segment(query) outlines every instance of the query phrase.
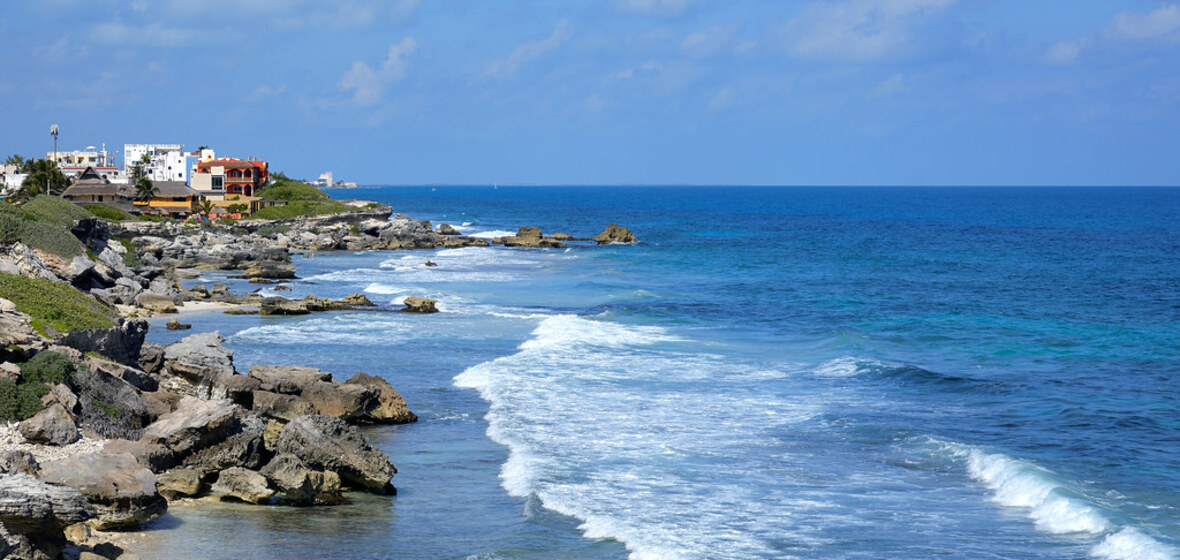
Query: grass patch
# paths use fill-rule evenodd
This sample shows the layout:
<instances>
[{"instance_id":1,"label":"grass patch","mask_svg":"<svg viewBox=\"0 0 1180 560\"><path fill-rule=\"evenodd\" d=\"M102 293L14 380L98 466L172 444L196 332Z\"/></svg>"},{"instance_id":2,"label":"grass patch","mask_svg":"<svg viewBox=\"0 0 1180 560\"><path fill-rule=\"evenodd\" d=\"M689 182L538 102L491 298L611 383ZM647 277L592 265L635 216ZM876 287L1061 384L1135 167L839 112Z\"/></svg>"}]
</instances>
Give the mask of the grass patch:
<instances>
[{"instance_id":1,"label":"grass patch","mask_svg":"<svg viewBox=\"0 0 1180 560\"><path fill-rule=\"evenodd\" d=\"M31 324L37 332L48 338L47 327L62 332L95 328L111 328L115 326L116 311L102 303L84 294L68 284L10 274L0 273L0 296L13 302L19 311L32 316Z\"/></svg>"},{"instance_id":2,"label":"grass patch","mask_svg":"<svg viewBox=\"0 0 1180 560\"><path fill-rule=\"evenodd\" d=\"M254 213L251 218L273 220L287 219L305 216L311 216L342 213L350 211L354 209L338 201L329 199L324 201L302 200L289 201L286 205L263 208Z\"/></svg>"},{"instance_id":3,"label":"grass patch","mask_svg":"<svg viewBox=\"0 0 1180 560\"><path fill-rule=\"evenodd\" d=\"M38 195L23 205L22 209L38 221L59 226L70 227L79 220L95 217L89 211L71 202L56 196Z\"/></svg>"},{"instance_id":4,"label":"grass patch","mask_svg":"<svg viewBox=\"0 0 1180 560\"><path fill-rule=\"evenodd\" d=\"M300 200L329 200L328 194L314 187L301 182L291 181L278 181L267 185L259 189L256 194L264 199L293 201Z\"/></svg>"},{"instance_id":5,"label":"grass patch","mask_svg":"<svg viewBox=\"0 0 1180 560\"><path fill-rule=\"evenodd\" d=\"M82 205L85 210L94 215L105 220L118 222L128 220L129 216L120 210L108 205L97 203L91 203Z\"/></svg>"}]
</instances>

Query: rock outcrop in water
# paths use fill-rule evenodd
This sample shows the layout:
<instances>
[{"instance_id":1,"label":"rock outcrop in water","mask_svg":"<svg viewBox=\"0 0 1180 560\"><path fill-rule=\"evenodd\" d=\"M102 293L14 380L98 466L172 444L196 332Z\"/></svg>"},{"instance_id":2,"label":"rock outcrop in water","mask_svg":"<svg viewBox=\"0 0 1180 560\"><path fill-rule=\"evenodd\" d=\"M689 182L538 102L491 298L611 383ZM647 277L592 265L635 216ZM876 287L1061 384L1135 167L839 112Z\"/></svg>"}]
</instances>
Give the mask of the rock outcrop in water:
<instances>
[{"instance_id":1,"label":"rock outcrop in water","mask_svg":"<svg viewBox=\"0 0 1180 560\"><path fill-rule=\"evenodd\" d=\"M638 240L630 230L615 223L611 223L604 231L593 238L599 245L618 243L629 244L638 242Z\"/></svg>"}]
</instances>

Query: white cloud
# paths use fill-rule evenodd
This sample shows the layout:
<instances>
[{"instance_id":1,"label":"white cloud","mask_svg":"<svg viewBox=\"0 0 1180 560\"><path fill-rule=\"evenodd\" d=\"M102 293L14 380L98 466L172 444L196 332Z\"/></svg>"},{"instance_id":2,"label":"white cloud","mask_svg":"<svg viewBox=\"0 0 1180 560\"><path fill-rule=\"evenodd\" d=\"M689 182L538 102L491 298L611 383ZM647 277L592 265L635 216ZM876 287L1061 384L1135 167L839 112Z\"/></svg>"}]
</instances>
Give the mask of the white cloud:
<instances>
[{"instance_id":1,"label":"white cloud","mask_svg":"<svg viewBox=\"0 0 1180 560\"><path fill-rule=\"evenodd\" d=\"M620 11L627 13L659 16L664 17L676 16L683 13L693 4L693 0L617 0L616 5Z\"/></svg>"},{"instance_id":2,"label":"white cloud","mask_svg":"<svg viewBox=\"0 0 1180 560\"><path fill-rule=\"evenodd\" d=\"M716 54L724 50L732 41L737 30L737 26L715 26L708 29L691 33L682 40L679 46L682 51L692 56L704 57Z\"/></svg>"},{"instance_id":3,"label":"white cloud","mask_svg":"<svg viewBox=\"0 0 1180 560\"><path fill-rule=\"evenodd\" d=\"M869 93L873 97L882 98L894 96L909 91L909 88L906 84L903 74L894 74L878 83Z\"/></svg>"},{"instance_id":4,"label":"white cloud","mask_svg":"<svg viewBox=\"0 0 1180 560\"><path fill-rule=\"evenodd\" d=\"M408 70L410 57L418 51L418 43L412 38L407 36L399 43L392 45L389 49L385 60L377 70L360 61L356 61L336 85L341 88L354 90L354 101L361 105L372 105L379 101L388 85L404 77Z\"/></svg>"},{"instance_id":5,"label":"white cloud","mask_svg":"<svg viewBox=\"0 0 1180 560\"><path fill-rule=\"evenodd\" d=\"M216 39L208 34L202 34L192 29L169 27L157 22L140 27L132 27L118 21L98 24L91 28L90 33L92 39L101 44L123 46L178 47L193 45L202 40L207 41Z\"/></svg>"},{"instance_id":6,"label":"white cloud","mask_svg":"<svg viewBox=\"0 0 1180 560\"><path fill-rule=\"evenodd\" d=\"M1061 65L1074 63L1082 51L1088 43L1087 39L1083 38L1078 40L1063 41L1056 43L1045 52L1041 59L1046 63Z\"/></svg>"},{"instance_id":7,"label":"white cloud","mask_svg":"<svg viewBox=\"0 0 1180 560\"><path fill-rule=\"evenodd\" d=\"M1168 39L1177 39L1180 28L1180 8L1176 5L1167 5L1147 14L1138 14L1127 12L1123 12L1116 15L1111 22L1109 29L1110 34L1118 38L1141 40Z\"/></svg>"},{"instance_id":8,"label":"white cloud","mask_svg":"<svg viewBox=\"0 0 1180 560\"><path fill-rule=\"evenodd\" d=\"M616 79L631 79L634 75L634 68L627 68L620 71L612 76Z\"/></svg>"},{"instance_id":9,"label":"white cloud","mask_svg":"<svg viewBox=\"0 0 1180 560\"><path fill-rule=\"evenodd\" d=\"M483 76L500 79L513 78L522 66L539 58L549 52L557 49L572 36L568 20L560 20L553 31L547 38L522 44L515 49L507 58L493 61L487 67Z\"/></svg>"},{"instance_id":10,"label":"white cloud","mask_svg":"<svg viewBox=\"0 0 1180 560\"><path fill-rule=\"evenodd\" d=\"M735 89L729 85L723 87L712 96L708 104L709 111L720 111L732 106L735 101L736 93Z\"/></svg>"},{"instance_id":11,"label":"white cloud","mask_svg":"<svg viewBox=\"0 0 1180 560\"><path fill-rule=\"evenodd\" d=\"M335 0L327 3L322 0L206 0L199 2L188 0L156 0L150 3L151 8L146 13L180 21L191 21L206 18L211 14L229 13L258 18L263 22L282 28L321 28L341 29L371 27L379 24L403 20L415 11L421 0ZM142 5L149 5L141 0L135 0Z\"/></svg>"},{"instance_id":12,"label":"white cloud","mask_svg":"<svg viewBox=\"0 0 1180 560\"><path fill-rule=\"evenodd\" d=\"M862 62L884 59L910 54L916 47L915 29L923 17L935 14L954 3L958 0L846 0L839 2L817 2L811 5L799 16L787 24L783 31L789 53L800 58Z\"/></svg>"}]
</instances>

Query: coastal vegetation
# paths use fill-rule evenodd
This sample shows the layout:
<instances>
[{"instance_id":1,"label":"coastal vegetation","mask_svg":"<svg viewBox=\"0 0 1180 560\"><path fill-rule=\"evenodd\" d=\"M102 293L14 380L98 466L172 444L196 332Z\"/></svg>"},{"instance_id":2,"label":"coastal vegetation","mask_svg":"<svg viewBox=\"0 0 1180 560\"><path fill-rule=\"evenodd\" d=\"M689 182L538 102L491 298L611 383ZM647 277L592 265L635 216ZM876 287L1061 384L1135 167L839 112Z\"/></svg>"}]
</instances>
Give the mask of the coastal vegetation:
<instances>
[{"instance_id":1,"label":"coastal vegetation","mask_svg":"<svg viewBox=\"0 0 1180 560\"><path fill-rule=\"evenodd\" d=\"M62 193L69 185L69 180L55 163L47 159L39 159L33 161L28 167L27 176L22 183L21 188L15 196L22 199L28 199L41 194Z\"/></svg>"},{"instance_id":2,"label":"coastal vegetation","mask_svg":"<svg viewBox=\"0 0 1180 560\"><path fill-rule=\"evenodd\" d=\"M70 232L66 221L68 216L92 217L89 213L71 203L41 194L21 208L5 202L0 202L0 242L12 243L20 242L30 247L65 257L79 256L83 254L82 246Z\"/></svg>"},{"instance_id":3,"label":"coastal vegetation","mask_svg":"<svg viewBox=\"0 0 1180 560\"><path fill-rule=\"evenodd\" d=\"M118 314L114 309L90 297L68 284L4 273L0 273L0 297L10 300L16 305L17 311L30 315L32 328L45 337L50 329L61 332L67 332L84 329L113 327Z\"/></svg>"},{"instance_id":4,"label":"coastal vegetation","mask_svg":"<svg viewBox=\"0 0 1180 560\"><path fill-rule=\"evenodd\" d=\"M354 208L332 199L324 192L314 187L300 182L285 180L272 183L258 190L258 195L265 199L286 201L286 205L263 208L253 214L253 218L270 220L341 213L350 211Z\"/></svg>"},{"instance_id":5,"label":"coastal vegetation","mask_svg":"<svg viewBox=\"0 0 1180 560\"><path fill-rule=\"evenodd\" d=\"M82 205L88 212L104 220L117 222L129 219L128 215L118 209L111 206L99 203L90 203Z\"/></svg>"}]
</instances>

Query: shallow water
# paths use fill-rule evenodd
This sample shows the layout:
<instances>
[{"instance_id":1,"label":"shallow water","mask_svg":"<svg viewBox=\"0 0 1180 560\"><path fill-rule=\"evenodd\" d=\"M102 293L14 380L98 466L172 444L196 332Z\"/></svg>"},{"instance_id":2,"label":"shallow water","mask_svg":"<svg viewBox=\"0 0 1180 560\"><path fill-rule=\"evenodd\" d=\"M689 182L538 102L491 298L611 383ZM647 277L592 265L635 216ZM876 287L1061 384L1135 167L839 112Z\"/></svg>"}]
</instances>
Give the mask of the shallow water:
<instances>
[{"instance_id":1,"label":"shallow water","mask_svg":"<svg viewBox=\"0 0 1180 560\"><path fill-rule=\"evenodd\" d=\"M235 507L178 507L144 538L154 557L411 558L1176 558L1180 537L1180 339L1180 189L383 188L338 193L387 202L399 211L489 237L525 224L589 237L614 220L633 229L644 243L630 247L575 244L568 250L481 249L335 254L295 260L301 278L288 296L365 293L383 308L288 318L194 316L194 330L222 330L242 372L255 362L318 366L344 379L358 370L388 378L422 419L418 424L367 430L399 467L397 498L364 497L346 511ZM428 317L390 313L407 294L438 298L442 313ZM153 328L150 339L165 342L184 335Z\"/></svg>"}]
</instances>

